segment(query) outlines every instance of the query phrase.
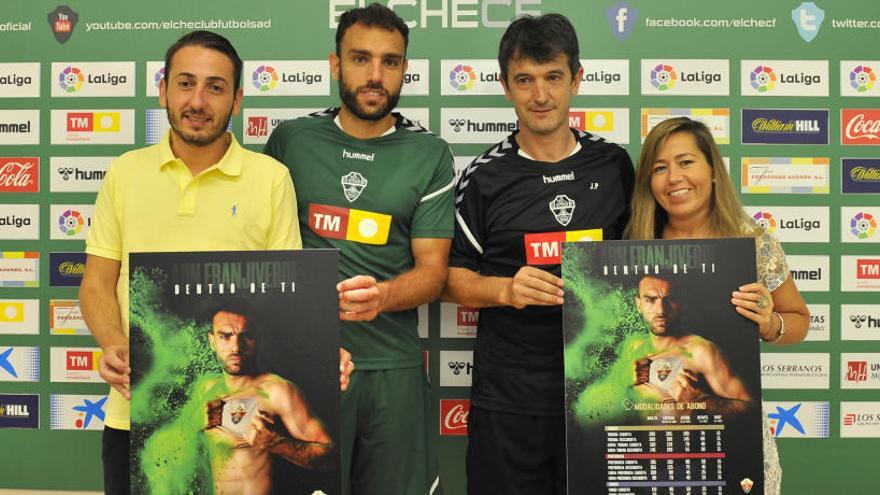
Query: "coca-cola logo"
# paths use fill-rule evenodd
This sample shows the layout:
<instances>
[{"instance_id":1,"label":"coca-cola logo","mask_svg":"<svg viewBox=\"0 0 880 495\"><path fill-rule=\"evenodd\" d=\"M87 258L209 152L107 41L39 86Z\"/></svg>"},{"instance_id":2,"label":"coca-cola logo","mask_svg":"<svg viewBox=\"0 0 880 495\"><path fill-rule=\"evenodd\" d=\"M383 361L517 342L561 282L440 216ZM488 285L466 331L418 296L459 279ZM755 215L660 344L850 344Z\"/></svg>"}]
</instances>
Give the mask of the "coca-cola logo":
<instances>
[{"instance_id":1,"label":"coca-cola logo","mask_svg":"<svg viewBox=\"0 0 880 495\"><path fill-rule=\"evenodd\" d=\"M468 418L470 409L470 400L454 399L449 400L445 399L441 401L441 435L467 435Z\"/></svg>"},{"instance_id":2,"label":"coca-cola logo","mask_svg":"<svg viewBox=\"0 0 880 495\"><path fill-rule=\"evenodd\" d=\"M0 192L38 192L39 166L39 158L0 158Z\"/></svg>"},{"instance_id":3,"label":"coca-cola logo","mask_svg":"<svg viewBox=\"0 0 880 495\"><path fill-rule=\"evenodd\" d=\"M880 110L851 110L843 109L843 120L845 124L843 132L843 144L880 144Z\"/></svg>"}]
</instances>

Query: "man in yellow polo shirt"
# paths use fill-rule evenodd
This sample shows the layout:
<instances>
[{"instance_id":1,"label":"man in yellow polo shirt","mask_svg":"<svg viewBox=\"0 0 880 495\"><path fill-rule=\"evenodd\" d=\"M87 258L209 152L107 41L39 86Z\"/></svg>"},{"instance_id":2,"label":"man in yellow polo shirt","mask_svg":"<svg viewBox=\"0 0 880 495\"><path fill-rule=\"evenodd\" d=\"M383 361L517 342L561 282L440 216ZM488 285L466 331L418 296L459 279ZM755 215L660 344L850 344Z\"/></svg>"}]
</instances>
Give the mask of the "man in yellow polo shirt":
<instances>
[{"instance_id":1,"label":"man in yellow polo shirt","mask_svg":"<svg viewBox=\"0 0 880 495\"><path fill-rule=\"evenodd\" d=\"M180 38L166 53L164 83L160 85L160 104L166 109L171 129L159 144L125 153L111 164L97 197L93 221L86 239L87 266L80 291L81 308L87 324L103 351L99 374L112 387L106 416L103 449L105 491L112 494L129 492L129 438L128 259L129 252L294 249L301 247L293 185L287 168L269 157L242 148L231 133L226 131L231 116L239 113L242 97L241 80L242 62L232 45L223 37L207 31L197 31Z\"/></svg>"}]
</instances>

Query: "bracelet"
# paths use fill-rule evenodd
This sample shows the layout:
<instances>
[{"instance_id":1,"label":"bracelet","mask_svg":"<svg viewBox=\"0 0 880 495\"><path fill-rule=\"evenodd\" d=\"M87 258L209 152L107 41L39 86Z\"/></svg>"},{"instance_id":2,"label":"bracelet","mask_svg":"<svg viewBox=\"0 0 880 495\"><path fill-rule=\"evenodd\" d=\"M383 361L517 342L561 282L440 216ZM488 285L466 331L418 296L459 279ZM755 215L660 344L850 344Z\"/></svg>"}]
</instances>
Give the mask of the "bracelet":
<instances>
[{"instance_id":1,"label":"bracelet","mask_svg":"<svg viewBox=\"0 0 880 495\"><path fill-rule=\"evenodd\" d=\"M774 311L773 314L777 316L780 322L780 326L779 335L775 339L771 340L767 340L762 337L760 337L763 342L770 343L777 343L782 339L785 334L785 325L783 317L780 313Z\"/></svg>"}]
</instances>

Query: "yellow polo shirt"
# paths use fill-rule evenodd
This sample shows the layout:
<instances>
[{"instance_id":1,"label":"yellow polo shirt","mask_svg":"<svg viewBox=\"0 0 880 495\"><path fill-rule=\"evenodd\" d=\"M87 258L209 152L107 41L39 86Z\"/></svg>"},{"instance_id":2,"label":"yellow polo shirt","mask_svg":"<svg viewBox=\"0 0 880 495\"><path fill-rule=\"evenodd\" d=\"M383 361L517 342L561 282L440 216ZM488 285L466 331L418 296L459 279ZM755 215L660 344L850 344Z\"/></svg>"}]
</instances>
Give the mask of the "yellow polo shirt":
<instances>
[{"instance_id":1,"label":"yellow polo shirt","mask_svg":"<svg viewBox=\"0 0 880 495\"><path fill-rule=\"evenodd\" d=\"M122 261L116 291L126 335L128 331L129 252L159 252L300 249L301 242L293 184L287 168L272 158L242 148L232 134L228 151L219 162L194 177L185 165L172 154L169 133L158 144L126 153L111 163L98 194L93 217L86 239L86 254ZM129 403L111 387L105 421L106 426L126 430L130 428Z\"/></svg>"}]
</instances>

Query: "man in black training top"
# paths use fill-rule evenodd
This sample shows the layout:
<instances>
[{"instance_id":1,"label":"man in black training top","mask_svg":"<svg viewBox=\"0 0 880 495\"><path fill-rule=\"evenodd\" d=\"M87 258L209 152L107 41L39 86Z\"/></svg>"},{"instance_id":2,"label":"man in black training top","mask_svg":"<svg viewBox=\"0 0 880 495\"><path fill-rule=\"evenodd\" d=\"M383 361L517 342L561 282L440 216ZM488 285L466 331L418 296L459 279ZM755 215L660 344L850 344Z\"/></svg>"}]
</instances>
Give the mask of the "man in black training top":
<instances>
[{"instance_id":1,"label":"man in black training top","mask_svg":"<svg viewBox=\"0 0 880 495\"><path fill-rule=\"evenodd\" d=\"M563 285L560 276L561 242L619 239L627 222L635 171L625 150L596 136L569 127L570 98L577 94L582 75L577 37L568 19L555 13L539 17L522 17L513 22L502 37L498 57L505 94L514 106L521 128L477 158L463 171L456 190L455 231L445 296L460 304L481 309L476 344L467 458L468 493L474 495L565 494L566 480L562 317Z\"/></svg>"}]
</instances>

